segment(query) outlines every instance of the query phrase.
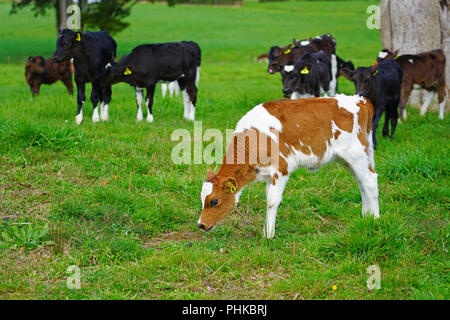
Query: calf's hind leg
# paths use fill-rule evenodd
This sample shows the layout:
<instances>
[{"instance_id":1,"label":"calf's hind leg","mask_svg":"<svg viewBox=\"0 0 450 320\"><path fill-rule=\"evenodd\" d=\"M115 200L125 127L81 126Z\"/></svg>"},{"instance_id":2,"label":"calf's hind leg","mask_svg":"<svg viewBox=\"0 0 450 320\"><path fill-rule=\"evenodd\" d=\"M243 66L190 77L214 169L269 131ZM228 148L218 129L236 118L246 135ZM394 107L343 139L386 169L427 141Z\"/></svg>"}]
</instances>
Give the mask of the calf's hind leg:
<instances>
[{"instance_id":1,"label":"calf's hind leg","mask_svg":"<svg viewBox=\"0 0 450 320\"><path fill-rule=\"evenodd\" d=\"M362 215L366 217L369 213L375 218L379 218L378 188L377 181L377 175L370 164L370 158L362 149L358 156L357 154L351 156L345 155L341 158L341 162L346 170L351 173L358 183L361 195L362 203Z\"/></svg>"},{"instance_id":2,"label":"calf's hind leg","mask_svg":"<svg viewBox=\"0 0 450 320\"><path fill-rule=\"evenodd\" d=\"M187 84L186 89L189 99L189 113L188 120L191 121L195 121L195 107L197 99L197 91L198 91L193 80L187 80Z\"/></svg>"},{"instance_id":3,"label":"calf's hind leg","mask_svg":"<svg viewBox=\"0 0 450 320\"><path fill-rule=\"evenodd\" d=\"M188 95L186 91L186 81L185 77L182 77L177 80L181 91L182 91L183 100L184 108L184 113L183 115L184 119L188 120L189 114L190 112L189 99Z\"/></svg>"}]
</instances>

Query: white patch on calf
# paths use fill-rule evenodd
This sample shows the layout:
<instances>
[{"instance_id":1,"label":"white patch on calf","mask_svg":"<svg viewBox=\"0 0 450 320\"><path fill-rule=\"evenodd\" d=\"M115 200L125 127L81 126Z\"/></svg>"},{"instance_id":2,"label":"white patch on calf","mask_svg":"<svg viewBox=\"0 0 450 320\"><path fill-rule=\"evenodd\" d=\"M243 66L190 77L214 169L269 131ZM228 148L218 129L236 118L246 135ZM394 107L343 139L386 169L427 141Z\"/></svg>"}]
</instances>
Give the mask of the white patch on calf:
<instances>
[{"instance_id":1,"label":"white patch on calf","mask_svg":"<svg viewBox=\"0 0 450 320\"><path fill-rule=\"evenodd\" d=\"M162 83L161 85L162 93L162 97L165 98L168 88L168 87L167 83Z\"/></svg>"},{"instance_id":2,"label":"white patch on calf","mask_svg":"<svg viewBox=\"0 0 450 320\"><path fill-rule=\"evenodd\" d=\"M294 65L285 65L284 67L284 71L287 72L292 72L294 69L295 68Z\"/></svg>"},{"instance_id":3,"label":"white patch on calf","mask_svg":"<svg viewBox=\"0 0 450 320\"><path fill-rule=\"evenodd\" d=\"M101 103L100 116L102 121L108 121L109 119L109 105L103 102Z\"/></svg>"},{"instance_id":4,"label":"white patch on calf","mask_svg":"<svg viewBox=\"0 0 450 320\"><path fill-rule=\"evenodd\" d=\"M77 115L75 121L76 119L76 124L79 125L82 123L83 119L83 110L81 109L80 113Z\"/></svg>"},{"instance_id":5,"label":"white patch on calf","mask_svg":"<svg viewBox=\"0 0 450 320\"><path fill-rule=\"evenodd\" d=\"M413 59L408 59L408 60L412 65L414 63Z\"/></svg>"},{"instance_id":6,"label":"white patch on calf","mask_svg":"<svg viewBox=\"0 0 450 320\"><path fill-rule=\"evenodd\" d=\"M343 108L355 115L358 111L359 112L360 108L357 104L361 102L366 102L364 98L360 96L354 95L356 96L347 96L343 94L339 94L334 97L335 100L337 100L339 108Z\"/></svg>"},{"instance_id":7,"label":"white patch on calf","mask_svg":"<svg viewBox=\"0 0 450 320\"><path fill-rule=\"evenodd\" d=\"M92 121L95 123L99 122L100 120L99 112L98 107L98 105L94 107Z\"/></svg>"},{"instance_id":8,"label":"white patch on calf","mask_svg":"<svg viewBox=\"0 0 450 320\"><path fill-rule=\"evenodd\" d=\"M235 130L235 134L243 132L252 128L254 128L273 139L274 141L278 142L278 138L270 129L274 129L279 132L282 132L282 126L281 122L277 118L272 115L264 108L262 103L251 110L238 122Z\"/></svg>"},{"instance_id":9,"label":"white patch on calf","mask_svg":"<svg viewBox=\"0 0 450 320\"><path fill-rule=\"evenodd\" d=\"M304 40L300 42L301 47L302 46L306 46L310 44L310 41L306 40Z\"/></svg>"},{"instance_id":10,"label":"white patch on calf","mask_svg":"<svg viewBox=\"0 0 450 320\"><path fill-rule=\"evenodd\" d=\"M213 184L210 182L204 182L201 193L202 209L204 209L206 197L213 193ZM199 221L200 223L200 220Z\"/></svg>"},{"instance_id":11,"label":"white patch on calf","mask_svg":"<svg viewBox=\"0 0 450 320\"><path fill-rule=\"evenodd\" d=\"M384 51L380 51L378 57L378 58L383 59L388 55L388 53Z\"/></svg>"},{"instance_id":12,"label":"white patch on calf","mask_svg":"<svg viewBox=\"0 0 450 320\"><path fill-rule=\"evenodd\" d=\"M189 121L194 121L195 119L195 108L191 100L189 95L186 90L185 88L182 92L183 97L184 109L184 118Z\"/></svg>"},{"instance_id":13,"label":"white patch on calf","mask_svg":"<svg viewBox=\"0 0 450 320\"><path fill-rule=\"evenodd\" d=\"M109 63L105 66L105 70L107 70L107 69L112 67L111 63Z\"/></svg>"}]
</instances>

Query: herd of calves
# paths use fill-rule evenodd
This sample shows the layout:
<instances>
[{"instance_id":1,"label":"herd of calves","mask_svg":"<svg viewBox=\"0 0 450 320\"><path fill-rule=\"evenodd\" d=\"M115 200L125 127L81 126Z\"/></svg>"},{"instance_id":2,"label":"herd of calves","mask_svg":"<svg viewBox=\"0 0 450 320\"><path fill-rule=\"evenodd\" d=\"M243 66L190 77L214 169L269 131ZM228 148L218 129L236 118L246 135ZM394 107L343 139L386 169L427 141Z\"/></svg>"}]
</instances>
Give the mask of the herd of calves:
<instances>
[{"instance_id":1,"label":"herd of calves","mask_svg":"<svg viewBox=\"0 0 450 320\"><path fill-rule=\"evenodd\" d=\"M331 161L337 160L354 176L360 188L363 214L379 215L377 176L375 172L374 153L376 146L376 132L380 118L385 112L386 118L382 133L387 136L393 137L400 113L405 120L407 102L414 85L418 85L428 91L420 114L425 114L436 92L440 103L439 118L444 119L447 94L445 78L445 55L441 49L414 55L397 56L397 52L382 50L372 66L355 68L352 62L346 62L336 55L336 40L329 34L307 39L282 48L274 45L265 56L269 60L268 73L273 74L280 72L283 83L284 99L263 103L250 110L237 124L234 139L228 149L219 173L209 172L201 192L202 210L198 225L203 232L213 230L224 217L232 211L246 185L255 180L266 182L267 212L263 234L270 239L274 237L276 213L289 175L301 166L313 171ZM143 103L147 108L147 122L153 122L152 104L157 82L170 83L171 88L179 88L183 95L185 119L194 121L201 60L201 48L194 42L164 43L138 46L116 63L117 44L107 32L78 32L62 29L57 40L57 48L52 58L46 61L43 57L30 57L26 67L26 79L34 95L38 95L41 84L50 84L60 80L67 86L69 93L73 93L72 76L74 71L77 88L77 124L82 123L86 83L92 83L91 101L94 107L93 122L108 121L112 84L126 82L135 88L138 108L137 121L143 121ZM337 79L341 75L354 83L357 92L355 96L336 95ZM270 155L272 161L262 161L262 154ZM249 145L256 134L258 143ZM164 84L163 95L168 90Z\"/></svg>"}]
</instances>

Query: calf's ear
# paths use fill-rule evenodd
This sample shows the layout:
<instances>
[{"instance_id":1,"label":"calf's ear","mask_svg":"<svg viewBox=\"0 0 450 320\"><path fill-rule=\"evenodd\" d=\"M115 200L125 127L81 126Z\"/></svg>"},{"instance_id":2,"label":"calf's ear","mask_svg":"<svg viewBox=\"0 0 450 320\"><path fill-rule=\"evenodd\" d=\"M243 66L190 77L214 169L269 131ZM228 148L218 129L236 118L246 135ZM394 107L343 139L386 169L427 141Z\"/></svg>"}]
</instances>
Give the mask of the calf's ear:
<instances>
[{"instance_id":1,"label":"calf's ear","mask_svg":"<svg viewBox=\"0 0 450 320\"><path fill-rule=\"evenodd\" d=\"M208 170L207 174L208 178L209 179L213 178L215 175L215 173L209 169Z\"/></svg>"},{"instance_id":2,"label":"calf's ear","mask_svg":"<svg viewBox=\"0 0 450 320\"><path fill-rule=\"evenodd\" d=\"M289 54L291 52L292 44L288 44L290 45L285 46L282 50L284 54Z\"/></svg>"},{"instance_id":3,"label":"calf's ear","mask_svg":"<svg viewBox=\"0 0 450 320\"><path fill-rule=\"evenodd\" d=\"M345 67L347 68L344 68L340 69L340 75L344 76L347 79L351 81L353 81L353 79L354 71L349 69L349 68Z\"/></svg>"},{"instance_id":4,"label":"calf's ear","mask_svg":"<svg viewBox=\"0 0 450 320\"><path fill-rule=\"evenodd\" d=\"M75 40L78 42L81 42L82 40L82 36L81 32L76 32L75 36Z\"/></svg>"},{"instance_id":5,"label":"calf's ear","mask_svg":"<svg viewBox=\"0 0 450 320\"><path fill-rule=\"evenodd\" d=\"M223 186L225 192L233 194L238 192L238 187L237 182L235 178L230 177L226 179L225 180Z\"/></svg>"}]
</instances>

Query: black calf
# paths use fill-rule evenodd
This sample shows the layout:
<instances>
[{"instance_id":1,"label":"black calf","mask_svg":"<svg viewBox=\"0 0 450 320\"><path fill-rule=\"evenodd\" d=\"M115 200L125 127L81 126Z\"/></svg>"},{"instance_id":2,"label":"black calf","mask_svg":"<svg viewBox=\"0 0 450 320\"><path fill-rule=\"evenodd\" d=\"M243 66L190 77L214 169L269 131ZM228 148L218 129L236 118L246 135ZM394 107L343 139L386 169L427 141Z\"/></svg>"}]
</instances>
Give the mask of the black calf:
<instances>
[{"instance_id":1,"label":"black calf","mask_svg":"<svg viewBox=\"0 0 450 320\"><path fill-rule=\"evenodd\" d=\"M281 72L283 84L284 85L283 92L286 98L287 97L292 94L291 99L314 97L319 97L321 93L330 91L330 83L332 78L330 61L326 55L321 51L307 54L295 62L289 62L282 67Z\"/></svg>"},{"instance_id":2,"label":"black calf","mask_svg":"<svg viewBox=\"0 0 450 320\"><path fill-rule=\"evenodd\" d=\"M106 87L119 82L126 82L135 88L138 108L137 121L143 120L142 106L144 89L147 89L146 105L148 110L147 121L153 123L153 114L152 110L155 87L159 81L168 82L177 81L183 94L184 106L184 118L191 121L195 121L195 108L197 97L197 89L196 82L198 78L201 61L201 51L199 46L194 42L179 42L175 43L171 43L144 45L139 46L133 49L129 55L125 56L117 63L113 63L107 67L103 82Z\"/></svg>"},{"instance_id":3,"label":"black calf","mask_svg":"<svg viewBox=\"0 0 450 320\"><path fill-rule=\"evenodd\" d=\"M389 120L391 124L391 131L390 138L393 138L398 120L398 110L401 94L401 85L403 73L401 67L391 59L385 62L380 63L371 67L360 67L355 71L347 69L342 69L341 74L348 79L354 82L357 94L367 97L373 104L375 111L373 119L373 138L374 148L376 148L376 132L380 118L385 110L385 122L382 132L384 137L389 136Z\"/></svg>"},{"instance_id":4,"label":"black calf","mask_svg":"<svg viewBox=\"0 0 450 320\"><path fill-rule=\"evenodd\" d=\"M85 101L85 87L86 83L92 83L91 101L94 107L93 118L93 122L99 122L100 118L98 110L98 103L101 102L101 119L106 122L109 117L108 110L111 97L111 87L102 85L101 81L105 71L105 66L115 60L116 55L117 45L113 38L106 32L87 32L83 34L79 32L66 29L60 32L57 42L57 49L52 57L55 62L67 61L73 58L75 70L75 79L77 87L77 99L78 107L76 119L77 125L83 121L83 105Z\"/></svg>"}]
</instances>

